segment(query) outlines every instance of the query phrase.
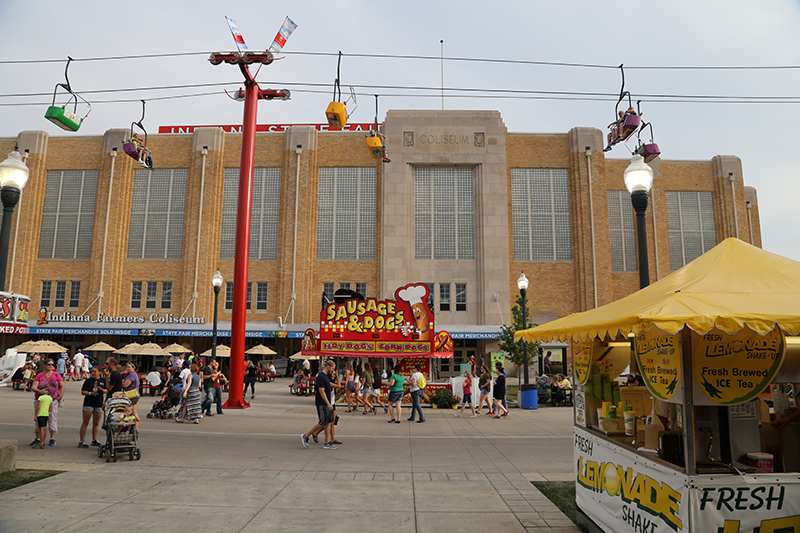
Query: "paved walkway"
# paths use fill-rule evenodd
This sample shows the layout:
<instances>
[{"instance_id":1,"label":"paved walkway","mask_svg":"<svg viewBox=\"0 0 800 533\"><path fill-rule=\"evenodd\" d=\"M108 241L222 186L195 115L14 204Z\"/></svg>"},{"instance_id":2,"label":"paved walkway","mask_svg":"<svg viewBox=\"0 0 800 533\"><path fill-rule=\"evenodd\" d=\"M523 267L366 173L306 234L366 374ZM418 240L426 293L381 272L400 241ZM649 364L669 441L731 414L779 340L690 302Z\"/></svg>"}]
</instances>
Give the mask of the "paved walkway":
<instances>
[{"instance_id":1,"label":"paved walkway","mask_svg":"<svg viewBox=\"0 0 800 533\"><path fill-rule=\"evenodd\" d=\"M0 493L0 531L106 531L120 526L162 530L229 531L301 531L317 528L326 532L371 530L388 531L490 531L494 532L537 531L576 532L577 528L531 484L531 480L572 480L572 409L512 410L508 419L454 418L452 410L425 410L427 423L387 424L387 415L345 414L340 407L336 437L344 443L336 450L322 450L320 443L303 449L299 436L315 423L313 397L298 398L289 394L286 380L258 385L252 408L205 419L198 425L179 425L171 421L143 419L141 426L141 460L130 462L126 456L111 464L97 458L96 449L77 449L80 408L79 383L69 383L65 406L61 408L57 446L35 451L27 446L32 438L31 394L0 387L0 438L19 439L18 468L53 468L68 471L55 477ZM139 402L144 414L151 403L146 396Z\"/></svg>"}]
</instances>

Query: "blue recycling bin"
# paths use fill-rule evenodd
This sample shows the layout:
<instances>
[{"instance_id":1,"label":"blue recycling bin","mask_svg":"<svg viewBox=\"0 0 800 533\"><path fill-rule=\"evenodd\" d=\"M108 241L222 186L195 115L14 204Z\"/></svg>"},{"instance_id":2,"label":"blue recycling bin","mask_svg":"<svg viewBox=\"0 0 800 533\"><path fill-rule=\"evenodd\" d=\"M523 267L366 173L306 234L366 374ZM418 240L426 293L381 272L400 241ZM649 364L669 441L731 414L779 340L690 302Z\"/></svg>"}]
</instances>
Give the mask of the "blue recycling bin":
<instances>
[{"instance_id":1,"label":"blue recycling bin","mask_svg":"<svg viewBox=\"0 0 800 533\"><path fill-rule=\"evenodd\" d=\"M519 391L520 403L521 409L538 409L538 391L535 385L522 385Z\"/></svg>"}]
</instances>

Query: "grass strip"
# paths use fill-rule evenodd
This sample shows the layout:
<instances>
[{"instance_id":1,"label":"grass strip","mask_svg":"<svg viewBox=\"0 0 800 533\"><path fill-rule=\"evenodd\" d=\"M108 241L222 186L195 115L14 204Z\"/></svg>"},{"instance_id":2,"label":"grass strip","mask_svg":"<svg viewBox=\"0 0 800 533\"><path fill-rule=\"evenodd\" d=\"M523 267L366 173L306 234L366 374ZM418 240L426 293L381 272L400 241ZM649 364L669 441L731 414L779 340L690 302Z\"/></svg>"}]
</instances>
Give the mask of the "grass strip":
<instances>
[{"instance_id":1,"label":"grass strip","mask_svg":"<svg viewBox=\"0 0 800 533\"><path fill-rule=\"evenodd\" d=\"M0 492L6 491L23 485L53 476L62 472L61 471L51 470L43 470L17 469L17 470L6 472L0 474Z\"/></svg>"}]
</instances>

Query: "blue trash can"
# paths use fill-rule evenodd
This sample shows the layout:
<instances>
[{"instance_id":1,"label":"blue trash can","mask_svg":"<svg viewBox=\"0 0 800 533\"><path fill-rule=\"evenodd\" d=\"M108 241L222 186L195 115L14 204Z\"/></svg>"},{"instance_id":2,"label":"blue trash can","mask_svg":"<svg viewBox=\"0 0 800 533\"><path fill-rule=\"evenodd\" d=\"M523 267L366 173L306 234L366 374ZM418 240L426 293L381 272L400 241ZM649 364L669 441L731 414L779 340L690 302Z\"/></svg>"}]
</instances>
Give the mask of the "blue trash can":
<instances>
[{"instance_id":1,"label":"blue trash can","mask_svg":"<svg viewBox=\"0 0 800 533\"><path fill-rule=\"evenodd\" d=\"M538 409L538 391L535 385L528 385L527 387L523 385L520 388L519 394L520 400L520 405L522 409Z\"/></svg>"}]
</instances>

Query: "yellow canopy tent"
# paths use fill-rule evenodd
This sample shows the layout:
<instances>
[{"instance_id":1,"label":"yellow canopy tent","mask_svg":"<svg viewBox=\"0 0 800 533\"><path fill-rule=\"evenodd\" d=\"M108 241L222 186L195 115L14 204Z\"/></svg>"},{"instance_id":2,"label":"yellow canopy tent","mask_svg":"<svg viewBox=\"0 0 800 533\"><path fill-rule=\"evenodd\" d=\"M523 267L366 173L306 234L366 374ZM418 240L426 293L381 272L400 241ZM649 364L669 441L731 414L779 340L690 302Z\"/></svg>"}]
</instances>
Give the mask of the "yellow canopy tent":
<instances>
[{"instance_id":1,"label":"yellow canopy tent","mask_svg":"<svg viewBox=\"0 0 800 533\"><path fill-rule=\"evenodd\" d=\"M529 329L516 332L515 340L523 339L529 342L578 339L593 337L606 340L625 339L629 333L641 335L654 325L671 334L675 334L686 326L701 334L705 334L715 326L729 334L737 332L745 326L762 335L778 327L793 336L800 334L800 263L760 249L735 238L728 238L703 255L659 281L622 299L589 311L573 314Z\"/></svg>"}]
</instances>

